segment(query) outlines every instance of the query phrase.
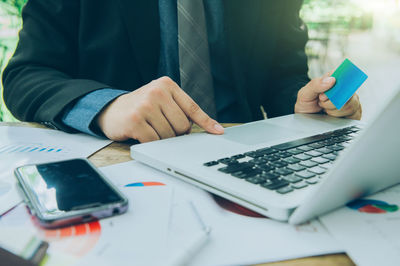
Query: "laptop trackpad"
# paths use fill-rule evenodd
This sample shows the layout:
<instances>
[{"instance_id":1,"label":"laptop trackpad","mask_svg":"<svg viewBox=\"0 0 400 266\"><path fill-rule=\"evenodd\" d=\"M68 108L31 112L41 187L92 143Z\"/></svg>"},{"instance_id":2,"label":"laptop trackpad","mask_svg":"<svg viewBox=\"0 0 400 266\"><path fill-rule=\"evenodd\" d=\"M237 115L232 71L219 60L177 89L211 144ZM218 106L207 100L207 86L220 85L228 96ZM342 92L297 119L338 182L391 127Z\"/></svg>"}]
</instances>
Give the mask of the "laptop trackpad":
<instances>
[{"instance_id":1,"label":"laptop trackpad","mask_svg":"<svg viewBox=\"0 0 400 266\"><path fill-rule=\"evenodd\" d=\"M288 127L283 127L265 122L249 124L243 126L239 126L226 129L224 134L221 137L225 138L232 141L247 145L255 145L267 142L284 138L293 137L297 136L300 133L305 132L286 128Z\"/></svg>"}]
</instances>

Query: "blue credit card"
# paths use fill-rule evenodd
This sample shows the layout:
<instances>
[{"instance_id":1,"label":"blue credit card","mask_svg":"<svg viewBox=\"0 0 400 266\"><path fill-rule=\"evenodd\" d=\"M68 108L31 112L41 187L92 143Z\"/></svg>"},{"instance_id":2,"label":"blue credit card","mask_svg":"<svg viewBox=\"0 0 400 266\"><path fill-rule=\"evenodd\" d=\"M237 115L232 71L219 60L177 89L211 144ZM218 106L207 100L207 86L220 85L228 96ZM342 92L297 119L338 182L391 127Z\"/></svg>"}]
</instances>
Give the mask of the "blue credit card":
<instances>
[{"instance_id":1,"label":"blue credit card","mask_svg":"<svg viewBox=\"0 0 400 266\"><path fill-rule=\"evenodd\" d=\"M332 75L332 77L335 77L336 81L335 85L329 90L325 92L326 95L335 106L337 109L341 109L368 77L365 73L356 66L349 60L345 59L342 64L338 67Z\"/></svg>"}]
</instances>

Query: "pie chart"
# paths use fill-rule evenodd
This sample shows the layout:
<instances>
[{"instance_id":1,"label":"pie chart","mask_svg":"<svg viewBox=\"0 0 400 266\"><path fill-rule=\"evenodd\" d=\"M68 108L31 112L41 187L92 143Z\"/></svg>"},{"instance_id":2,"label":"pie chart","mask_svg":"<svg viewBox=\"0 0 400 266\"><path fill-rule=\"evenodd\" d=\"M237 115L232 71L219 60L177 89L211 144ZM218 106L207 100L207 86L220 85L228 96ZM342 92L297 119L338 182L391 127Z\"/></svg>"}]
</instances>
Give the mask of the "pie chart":
<instances>
[{"instance_id":1,"label":"pie chart","mask_svg":"<svg viewBox=\"0 0 400 266\"><path fill-rule=\"evenodd\" d=\"M378 200L368 199L357 199L347 204L347 206L351 209L356 210L360 212L367 213L379 214L391 212L395 212L399 210L398 206L394 204L390 204L386 202Z\"/></svg>"},{"instance_id":2,"label":"pie chart","mask_svg":"<svg viewBox=\"0 0 400 266\"><path fill-rule=\"evenodd\" d=\"M216 195L212 194L211 194L213 197L216 203L222 208L228 211L239 215L257 218L268 218L256 212L255 212L240 205L235 203Z\"/></svg>"},{"instance_id":3,"label":"pie chart","mask_svg":"<svg viewBox=\"0 0 400 266\"><path fill-rule=\"evenodd\" d=\"M160 182L138 182L136 183L131 183L124 186L127 187L135 187L152 186L161 186L166 185Z\"/></svg>"},{"instance_id":4,"label":"pie chart","mask_svg":"<svg viewBox=\"0 0 400 266\"><path fill-rule=\"evenodd\" d=\"M101 226L99 221L92 221L92 222L81 224L71 226L57 229L45 229L37 228L42 235L50 244L54 248L59 251L61 251L78 258L82 257L95 247L101 235Z\"/></svg>"}]
</instances>

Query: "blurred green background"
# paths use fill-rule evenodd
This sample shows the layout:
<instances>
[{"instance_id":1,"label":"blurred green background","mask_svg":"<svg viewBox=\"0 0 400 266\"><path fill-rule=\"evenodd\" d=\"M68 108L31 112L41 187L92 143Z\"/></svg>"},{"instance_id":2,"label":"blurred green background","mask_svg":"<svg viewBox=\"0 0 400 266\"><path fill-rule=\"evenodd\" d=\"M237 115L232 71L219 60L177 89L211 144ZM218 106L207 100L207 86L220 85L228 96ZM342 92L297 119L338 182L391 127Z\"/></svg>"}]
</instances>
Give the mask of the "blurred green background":
<instances>
[{"instance_id":1,"label":"blurred green background","mask_svg":"<svg viewBox=\"0 0 400 266\"><path fill-rule=\"evenodd\" d=\"M20 16L23 7L27 0L0 0L0 67L1 73L6 65L14 50L18 39L17 35L22 23ZM1 97L0 106L0 121L16 121L6 108ZM2 96L2 87L0 84L0 91Z\"/></svg>"},{"instance_id":2,"label":"blurred green background","mask_svg":"<svg viewBox=\"0 0 400 266\"><path fill-rule=\"evenodd\" d=\"M336 67L347 57L351 60L368 74L369 78L359 91L360 98L363 104L364 115L363 119L372 118L386 98L399 88L400 81L398 73L400 68L400 0L305 0L301 11L301 15L309 30L310 40L307 44L306 51L309 58L310 77L317 77ZM27 0L0 0L0 68L3 70L14 50L18 39L17 35L22 23L20 17L22 8ZM0 121L16 121L1 101L0 106Z\"/></svg>"}]
</instances>

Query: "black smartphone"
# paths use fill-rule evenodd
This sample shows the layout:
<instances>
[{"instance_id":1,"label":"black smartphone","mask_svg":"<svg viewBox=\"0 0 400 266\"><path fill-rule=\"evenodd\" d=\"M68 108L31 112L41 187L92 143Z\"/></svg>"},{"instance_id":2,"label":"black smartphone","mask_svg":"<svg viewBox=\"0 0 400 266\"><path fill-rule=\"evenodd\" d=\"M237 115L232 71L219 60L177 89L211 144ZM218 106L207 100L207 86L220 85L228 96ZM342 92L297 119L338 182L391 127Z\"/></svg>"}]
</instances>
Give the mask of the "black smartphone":
<instances>
[{"instance_id":1,"label":"black smartphone","mask_svg":"<svg viewBox=\"0 0 400 266\"><path fill-rule=\"evenodd\" d=\"M27 165L16 168L14 172L18 180L19 187L22 195L31 213L42 227L49 228L54 228L66 226L74 224L92 221L126 212L128 207L128 199L105 177L86 159L73 159L69 160L48 163Z\"/></svg>"}]
</instances>

